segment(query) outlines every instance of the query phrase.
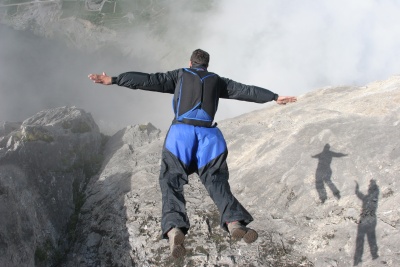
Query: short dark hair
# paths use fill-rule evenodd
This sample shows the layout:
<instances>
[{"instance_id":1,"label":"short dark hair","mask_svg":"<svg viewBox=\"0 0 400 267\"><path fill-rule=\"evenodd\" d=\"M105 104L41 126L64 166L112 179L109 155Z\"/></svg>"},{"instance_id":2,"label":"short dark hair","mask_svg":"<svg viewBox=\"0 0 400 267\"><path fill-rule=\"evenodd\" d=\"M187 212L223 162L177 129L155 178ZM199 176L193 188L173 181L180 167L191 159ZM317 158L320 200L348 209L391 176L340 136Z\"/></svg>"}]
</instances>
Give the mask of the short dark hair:
<instances>
[{"instance_id":1,"label":"short dark hair","mask_svg":"<svg viewBox=\"0 0 400 267\"><path fill-rule=\"evenodd\" d=\"M205 67L208 67L209 62L210 58L210 54L205 51L200 49L196 49L192 54L190 60L192 63L193 64L201 65Z\"/></svg>"}]
</instances>

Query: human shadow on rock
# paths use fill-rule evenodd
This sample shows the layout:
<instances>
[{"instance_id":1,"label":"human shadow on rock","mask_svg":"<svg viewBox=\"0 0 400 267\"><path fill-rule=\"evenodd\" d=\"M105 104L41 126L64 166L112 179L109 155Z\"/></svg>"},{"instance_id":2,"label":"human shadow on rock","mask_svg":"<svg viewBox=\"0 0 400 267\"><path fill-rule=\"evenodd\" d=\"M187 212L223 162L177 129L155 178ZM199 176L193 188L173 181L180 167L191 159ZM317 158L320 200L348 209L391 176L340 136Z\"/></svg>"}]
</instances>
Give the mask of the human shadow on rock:
<instances>
[{"instance_id":1,"label":"human shadow on rock","mask_svg":"<svg viewBox=\"0 0 400 267\"><path fill-rule=\"evenodd\" d=\"M330 145L326 144L324 147L322 152L311 157L318 159L318 165L316 171L316 178L315 183L318 194L321 201L323 204L327 199L327 192L325 186L326 185L329 187L333 194L337 199L340 199L340 192L331 179L332 175L331 162L334 157L343 157L348 155L346 154L335 152L330 150Z\"/></svg>"},{"instance_id":2,"label":"human shadow on rock","mask_svg":"<svg viewBox=\"0 0 400 267\"><path fill-rule=\"evenodd\" d=\"M358 223L358 227L354 259L354 266L355 266L362 262L362 258L364 249L364 241L366 236L368 241L372 258L372 259L376 259L379 257L378 252L378 245L377 245L375 229L377 224L377 220L376 213L378 205L379 192L379 188L375 180L371 178L368 190L368 194L364 195L364 194L360 192L358 183L356 181L356 186L355 193L360 200L362 200L362 209Z\"/></svg>"}]
</instances>

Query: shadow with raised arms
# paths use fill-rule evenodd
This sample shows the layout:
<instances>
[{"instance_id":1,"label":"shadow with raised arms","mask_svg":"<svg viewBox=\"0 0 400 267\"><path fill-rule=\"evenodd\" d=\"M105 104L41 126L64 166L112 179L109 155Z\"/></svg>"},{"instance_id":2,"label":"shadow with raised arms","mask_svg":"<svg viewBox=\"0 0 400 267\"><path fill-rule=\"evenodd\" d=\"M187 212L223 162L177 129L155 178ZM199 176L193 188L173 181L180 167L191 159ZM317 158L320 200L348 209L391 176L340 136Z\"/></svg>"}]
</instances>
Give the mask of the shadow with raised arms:
<instances>
[{"instance_id":1,"label":"shadow with raised arms","mask_svg":"<svg viewBox=\"0 0 400 267\"><path fill-rule=\"evenodd\" d=\"M362 262L362 258L364 249L364 245L365 235L367 238L368 242L372 259L376 259L379 257L378 252L378 246L377 244L375 230L377 223L376 211L378 206L379 188L375 180L371 178L368 190L368 194L364 195L364 194L360 192L358 183L356 181L356 186L355 193L360 200L362 200L362 210L358 224L358 228L356 241L356 245L354 259L354 266L355 266Z\"/></svg>"}]
</instances>

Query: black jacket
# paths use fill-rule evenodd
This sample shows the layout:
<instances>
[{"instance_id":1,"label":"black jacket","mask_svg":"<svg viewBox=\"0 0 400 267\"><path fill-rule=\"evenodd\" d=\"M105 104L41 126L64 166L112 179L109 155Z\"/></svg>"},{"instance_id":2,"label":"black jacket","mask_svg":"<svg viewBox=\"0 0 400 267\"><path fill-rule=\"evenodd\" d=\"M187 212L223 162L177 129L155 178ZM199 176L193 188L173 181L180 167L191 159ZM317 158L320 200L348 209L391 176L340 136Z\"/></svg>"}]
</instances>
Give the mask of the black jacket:
<instances>
[{"instance_id":1,"label":"black jacket","mask_svg":"<svg viewBox=\"0 0 400 267\"><path fill-rule=\"evenodd\" d=\"M139 89L157 92L174 94L177 82L178 84L179 74L181 69L174 70L163 73L158 73L150 74L138 72L128 72L120 74L118 77L112 77L112 83L115 84L133 89ZM230 79L218 76L219 78L220 98L229 99L234 99L244 101L259 103L264 103L278 99L278 95L266 89L257 86L241 84Z\"/></svg>"}]
</instances>

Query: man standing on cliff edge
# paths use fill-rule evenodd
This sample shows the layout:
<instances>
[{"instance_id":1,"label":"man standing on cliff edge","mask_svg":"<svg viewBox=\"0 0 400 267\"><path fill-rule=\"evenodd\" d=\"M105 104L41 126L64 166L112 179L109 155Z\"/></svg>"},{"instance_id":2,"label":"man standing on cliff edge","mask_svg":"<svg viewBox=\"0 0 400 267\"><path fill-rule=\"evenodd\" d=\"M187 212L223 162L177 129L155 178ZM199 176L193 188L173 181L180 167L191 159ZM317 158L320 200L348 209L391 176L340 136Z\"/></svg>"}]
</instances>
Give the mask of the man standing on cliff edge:
<instances>
[{"instance_id":1,"label":"man standing on cliff edge","mask_svg":"<svg viewBox=\"0 0 400 267\"><path fill-rule=\"evenodd\" d=\"M173 101L174 119L166 137L162 153L161 168L159 180L162 194L162 219L161 224L163 238L169 239L172 257L177 258L184 256L186 252L183 243L190 226L189 220L186 211L183 186L188 183L188 175L196 172L220 212L220 226L229 232L233 238L242 239L247 243L253 243L258 237L257 232L246 226L254 219L232 194L228 181L229 174L226 161L228 153L226 143L221 132L213 121L218 107L219 98L233 99L259 103L274 101L281 105L297 101L296 97L290 96L280 96L266 89L255 86L245 85L220 76L207 70L210 58L209 54L201 49L197 49L192 53L189 64L189 68L183 68L161 73L150 74L138 72L131 72L123 73L116 77L112 77L105 74L90 74L89 78L96 83L107 85L115 84L133 89L139 89L157 92L174 94Z\"/></svg>"}]
</instances>

